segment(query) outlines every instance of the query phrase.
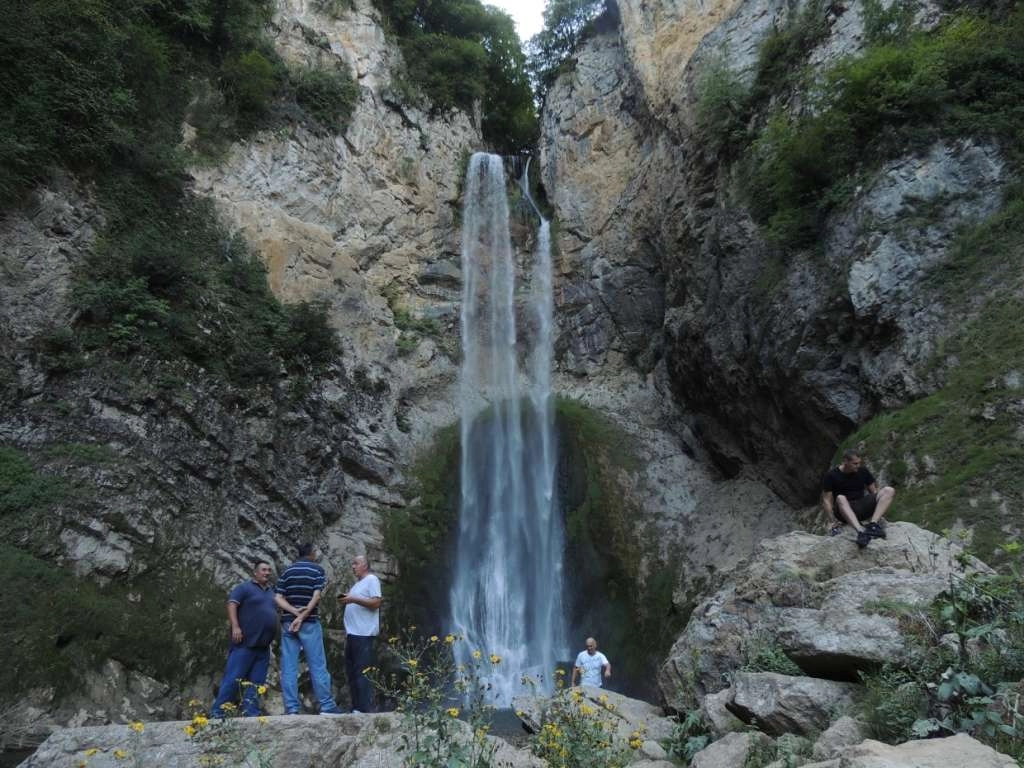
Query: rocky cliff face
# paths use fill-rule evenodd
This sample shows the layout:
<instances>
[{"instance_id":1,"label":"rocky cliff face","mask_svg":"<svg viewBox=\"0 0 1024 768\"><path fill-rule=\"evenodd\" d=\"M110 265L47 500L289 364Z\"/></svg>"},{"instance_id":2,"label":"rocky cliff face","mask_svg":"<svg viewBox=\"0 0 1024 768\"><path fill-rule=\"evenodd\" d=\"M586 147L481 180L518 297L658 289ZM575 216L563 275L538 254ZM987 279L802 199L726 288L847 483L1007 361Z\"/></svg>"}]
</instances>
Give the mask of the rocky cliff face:
<instances>
[{"instance_id":1,"label":"rocky cliff face","mask_svg":"<svg viewBox=\"0 0 1024 768\"><path fill-rule=\"evenodd\" d=\"M285 60L315 66L339 57L351 66L361 88L359 104L344 136L294 124L233 146L222 164L193 169L193 190L214 200L226 224L240 232L266 264L272 289L282 301L326 300L343 348L342 359L308 391L288 380L271 389L247 390L226 384L194 366L92 359L83 372L63 373L40 364L39 335L69 326L71 275L103 226L104 214L88 187L71 178L57 178L0 222L0 380L0 444L30 459L38 475L60 489L48 514L6 519L4 541L97 583L150 584L131 593L133 601L168 602L166 632L175 632L182 613L221 599L208 589L233 584L248 572L252 555L269 556L282 569L294 556L293 545L309 537L319 541L333 585L343 586L350 556L365 550L385 577L395 567L382 547L381 516L405 502L398 491L402 469L438 428L456 420L450 388L456 377L453 336L459 293L457 212L465 159L481 138L467 116L434 117L400 103L389 88L398 54L384 38L379 14L364 0L334 17L312 3L281 0L270 33ZM37 741L52 724L89 724L121 719L174 716L191 694L206 698L205 677L170 684L133 670L133 650L124 648L118 674L99 674L84 695L63 699L47 686L28 692L25 705L9 713L6 744ZM179 656L203 655L203 666L220 664L219 608L212 612L213 646L196 647L182 637ZM171 570L207 578L203 596L169 595ZM437 334L410 332L402 323L410 317L434 319Z\"/></svg>"},{"instance_id":2,"label":"rocky cliff face","mask_svg":"<svg viewBox=\"0 0 1024 768\"><path fill-rule=\"evenodd\" d=\"M573 71L560 79L548 93L543 123L544 180L559 217L563 265L562 303L568 371L591 373L610 363L601 341L643 370L664 368L674 399L720 470L728 477L751 465L790 504L812 503L821 474L840 439L882 408L891 408L930 390L935 384L921 369L940 344L974 310L948 306L939 287L926 279L930 269L946 259L956 231L998 210L1010 176L997 146L971 140L943 141L893 161L866 177L848 203L830 217L817 248L798 253L783 266L746 208L735 164L721 163L695 128L696 85L713 62L724 64L740 82L751 82L764 39L800 15L807 4L782 2L640 3L620 2L621 29L590 39L577 54ZM864 4L822 4L826 33L807 54L807 63L817 72L864 46ZM916 24L934 24L938 11L927 3L918 10Z\"/></svg>"}]
</instances>

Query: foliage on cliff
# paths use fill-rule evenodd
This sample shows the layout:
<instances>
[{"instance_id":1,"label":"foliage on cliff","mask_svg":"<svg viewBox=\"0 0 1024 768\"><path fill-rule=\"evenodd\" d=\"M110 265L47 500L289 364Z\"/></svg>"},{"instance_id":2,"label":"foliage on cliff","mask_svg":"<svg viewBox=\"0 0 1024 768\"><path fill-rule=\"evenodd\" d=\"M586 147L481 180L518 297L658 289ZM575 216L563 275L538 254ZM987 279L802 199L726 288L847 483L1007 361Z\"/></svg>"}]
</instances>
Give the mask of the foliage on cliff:
<instances>
[{"instance_id":1,"label":"foliage on cliff","mask_svg":"<svg viewBox=\"0 0 1024 768\"><path fill-rule=\"evenodd\" d=\"M578 46L600 28L602 20L613 22L617 20L615 3L608 0L548 0L544 12L544 28L529 41L529 68L541 98L557 77L571 65L571 58Z\"/></svg>"},{"instance_id":2,"label":"foliage on cliff","mask_svg":"<svg viewBox=\"0 0 1024 768\"><path fill-rule=\"evenodd\" d=\"M336 354L337 346L322 309L313 305L282 307L268 291L262 267L218 225L211 206L194 201L184 188L186 157L181 147L181 121L187 117L197 129L196 147L209 151L272 120L276 110L321 126L343 126L358 93L347 72L288 71L263 36L272 6L271 0L69 0L41 0L10 6L0 31L0 91L6 108L0 114L0 205L12 205L56 168L67 168L83 179L94 181L107 224L93 253L78 270L75 298L83 333L78 336L59 330L38 341L39 350L52 371L67 371L82 363L81 352L103 348L123 355L146 352L165 357L185 357L239 383L270 381L282 370L316 372Z\"/></svg>"},{"instance_id":3,"label":"foliage on cliff","mask_svg":"<svg viewBox=\"0 0 1024 768\"><path fill-rule=\"evenodd\" d=\"M475 0L376 0L404 55L406 66L405 78L424 95L434 111L445 112L456 107L472 114L478 105L482 111L482 126L484 137L498 152L513 153L531 148L536 142L539 130L532 92L525 68L525 60L512 18L503 11Z\"/></svg>"},{"instance_id":4,"label":"foliage on cliff","mask_svg":"<svg viewBox=\"0 0 1024 768\"><path fill-rule=\"evenodd\" d=\"M708 67L698 85L698 124L712 149L728 159L745 155L745 192L753 215L770 239L787 248L803 248L814 244L829 213L849 198L861 175L876 169L881 162L942 137L973 136L999 140L1018 164L1024 149L1024 7L982 13L967 7L951 15L935 31L913 30L909 22L912 4L902 0L885 9L879 3L865 3L867 47L857 56L845 59L818 78L806 72L806 57L828 32L824 3L814 2L769 36L762 46L754 81L748 89L720 61ZM808 108L794 110L787 97L798 91Z\"/></svg>"}]
</instances>

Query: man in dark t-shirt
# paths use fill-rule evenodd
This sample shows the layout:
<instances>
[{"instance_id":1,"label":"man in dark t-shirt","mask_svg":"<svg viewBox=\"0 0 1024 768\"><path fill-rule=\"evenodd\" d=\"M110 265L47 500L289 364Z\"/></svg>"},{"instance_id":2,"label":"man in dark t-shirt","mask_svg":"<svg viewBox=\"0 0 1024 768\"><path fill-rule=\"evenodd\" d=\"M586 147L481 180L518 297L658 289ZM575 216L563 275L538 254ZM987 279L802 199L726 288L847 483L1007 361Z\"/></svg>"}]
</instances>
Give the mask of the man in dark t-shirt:
<instances>
[{"instance_id":1,"label":"man in dark t-shirt","mask_svg":"<svg viewBox=\"0 0 1024 768\"><path fill-rule=\"evenodd\" d=\"M254 563L252 579L237 586L229 594L227 608L230 630L228 659L217 697L211 709L212 717L224 717L224 704L241 701L242 713L247 716L259 715L258 689L265 684L270 661L270 645L277 635L278 614L273 591L269 583L272 567L267 561L259 560Z\"/></svg>"},{"instance_id":2,"label":"man in dark t-shirt","mask_svg":"<svg viewBox=\"0 0 1024 768\"><path fill-rule=\"evenodd\" d=\"M878 489L875 478L862 464L862 460L858 451L851 449L844 452L842 462L826 474L823 481L822 504L825 511L841 525L846 524L852 525L857 532L857 545L865 548L873 537L885 538L885 530L880 522L891 504L895 494L894 489L888 486ZM833 533L839 529L834 527Z\"/></svg>"}]
</instances>

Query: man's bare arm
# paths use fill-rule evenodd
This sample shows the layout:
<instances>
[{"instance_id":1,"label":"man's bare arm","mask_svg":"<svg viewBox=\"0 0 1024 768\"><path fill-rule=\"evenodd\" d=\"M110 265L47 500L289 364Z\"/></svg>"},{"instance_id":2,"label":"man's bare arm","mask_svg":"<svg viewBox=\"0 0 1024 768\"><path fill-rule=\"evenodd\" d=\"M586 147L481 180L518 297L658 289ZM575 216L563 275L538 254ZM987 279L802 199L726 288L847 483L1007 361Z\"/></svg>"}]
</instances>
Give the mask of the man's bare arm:
<instances>
[{"instance_id":1,"label":"man's bare arm","mask_svg":"<svg viewBox=\"0 0 1024 768\"><path fill-rule=\"evenodd\" d=\"M237 645L243 641L244 637L238 618L238 603L231 601L227 603L227 614L230 622L232 642Z\"/></svg>"}]
</instances>

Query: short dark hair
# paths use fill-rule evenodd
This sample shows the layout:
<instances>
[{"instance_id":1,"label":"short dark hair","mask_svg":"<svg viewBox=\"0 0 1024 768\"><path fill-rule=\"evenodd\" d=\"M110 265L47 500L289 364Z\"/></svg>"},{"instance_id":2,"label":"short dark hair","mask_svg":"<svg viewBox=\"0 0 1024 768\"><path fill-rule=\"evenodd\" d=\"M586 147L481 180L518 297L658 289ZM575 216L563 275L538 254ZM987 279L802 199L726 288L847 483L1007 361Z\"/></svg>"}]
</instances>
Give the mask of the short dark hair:
<instances>
[{"instance_id":1,"label":"short dark hair","mask_svg":"<svg viewBox=\"0 0 1024 768\"><path fill-rule=\"evenodd\" d=\"M298 545L298 557L308 557L314 552L315 548L314 544L311 542L303 542Z\"/></svg>"},{"instance_id":2,"label":"short dark hair","mask_svg":"<svg viewBox=\"0 0 1024 768\"><path fill-rule=\"evenodd\" d=\"M252 560L253 570L256 570L260 566L264 564L273 567L269 560L260 558Z\"/></svg>"},{"instance_id":3,"label":"short dark hair","mask_svg":"<svg viewBox=\"0 0 1024 768\"><path fill-rule=\"evenodd\" d=\"M861 458L861 452L854 448L850 448L843 452L843 460L848 460L856 458Z\"/></svg>"}]
</instances>

